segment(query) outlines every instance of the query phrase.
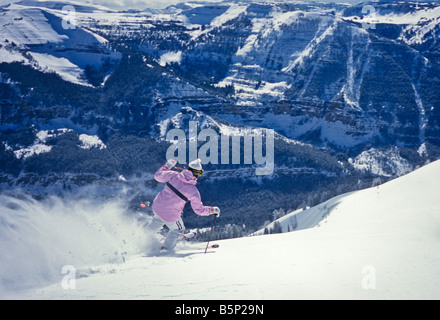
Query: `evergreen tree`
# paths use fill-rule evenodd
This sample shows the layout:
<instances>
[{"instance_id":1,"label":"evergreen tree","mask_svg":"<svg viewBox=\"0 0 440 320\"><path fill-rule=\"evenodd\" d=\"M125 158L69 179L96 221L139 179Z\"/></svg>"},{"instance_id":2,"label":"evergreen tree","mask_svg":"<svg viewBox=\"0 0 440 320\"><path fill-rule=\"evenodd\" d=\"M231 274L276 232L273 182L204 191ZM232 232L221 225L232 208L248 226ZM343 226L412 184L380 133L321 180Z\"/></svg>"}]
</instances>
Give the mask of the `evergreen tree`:
<instances>
[{"instance_id":1,"label":"evergreen tree","mask_svg":"<svg viewBox=\"0 0 440 320\"><path fill-rule=\"evenodd\" d=\"M282 233L282 228L280 224L280 222L276 221L274 224L274 226L272 230L272 233L276 234L281 233Z\"/></svg>"}]
</instances>

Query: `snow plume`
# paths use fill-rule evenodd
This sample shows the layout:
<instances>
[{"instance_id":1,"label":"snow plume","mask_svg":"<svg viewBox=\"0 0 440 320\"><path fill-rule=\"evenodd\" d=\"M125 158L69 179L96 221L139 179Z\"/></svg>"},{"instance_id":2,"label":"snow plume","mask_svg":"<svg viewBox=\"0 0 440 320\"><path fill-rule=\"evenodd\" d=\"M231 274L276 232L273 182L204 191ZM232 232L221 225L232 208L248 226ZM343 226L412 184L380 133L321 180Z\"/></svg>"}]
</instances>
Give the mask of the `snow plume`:
<instances>
[{"instance_id":1,"label":"snow plume","mask_svg":"<svg viewBox=\"0 0 440 320\"><path fill-rule=\"evenodd\" d=\"M72 266L76 271L76 277L84 276L91 272L87 267L100 265L108 263L123 263L127 254L139 253L148 249L149 241L144 231L144 227L136 216L127 213L123 205L117 200L110 201L105 203L94 200L69 200L53 197L40 201L35 200L27 196L15 197L0 195L0 298L9 291L43 285L56 282L62 283L63 276L62 271L63 266Z\"/></svg>"}]
</instances>

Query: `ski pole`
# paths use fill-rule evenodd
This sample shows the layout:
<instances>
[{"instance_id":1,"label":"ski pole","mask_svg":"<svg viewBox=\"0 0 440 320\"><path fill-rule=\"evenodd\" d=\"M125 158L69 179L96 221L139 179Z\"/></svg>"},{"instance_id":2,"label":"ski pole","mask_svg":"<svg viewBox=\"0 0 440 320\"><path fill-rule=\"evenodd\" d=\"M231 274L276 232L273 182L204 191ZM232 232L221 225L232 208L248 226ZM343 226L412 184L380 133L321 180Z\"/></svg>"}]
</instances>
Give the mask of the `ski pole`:
<instances>
[{"instance_id":1,"label":"ski pole","mask_svg":"<svg viewBox=\"0 0 440 320\"><path fill-rule=\"evenodd\" d=\"M214 215L213 223L211 228L211 232L209 237L207 245L205 249L205 253L206 255L207 251L211 238L213 230L217 215Z\"/></svg>"}]
</instances>

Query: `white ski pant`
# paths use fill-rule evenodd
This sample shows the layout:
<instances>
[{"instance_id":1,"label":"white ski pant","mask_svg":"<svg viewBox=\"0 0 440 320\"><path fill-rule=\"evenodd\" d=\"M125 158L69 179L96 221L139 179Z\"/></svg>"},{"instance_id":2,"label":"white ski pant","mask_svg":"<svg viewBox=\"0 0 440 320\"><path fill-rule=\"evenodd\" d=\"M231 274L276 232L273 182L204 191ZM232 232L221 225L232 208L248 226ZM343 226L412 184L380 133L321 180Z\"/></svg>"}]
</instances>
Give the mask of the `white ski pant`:
<instances>
[{"instance_id":1,"label":"white ski pant","mask_svg":"<svg viewBox=\"0 0 440 320\"><path fill-rule=\"evenodd\" d=\"M162 220L155 212L153 218L146 230L153 233L157 233L165 224L170 230L163 244L166 249L173 249L179 239L185 231L185 227L182 218L175 222L167 222Z\"/></svg>"}]
</instances>

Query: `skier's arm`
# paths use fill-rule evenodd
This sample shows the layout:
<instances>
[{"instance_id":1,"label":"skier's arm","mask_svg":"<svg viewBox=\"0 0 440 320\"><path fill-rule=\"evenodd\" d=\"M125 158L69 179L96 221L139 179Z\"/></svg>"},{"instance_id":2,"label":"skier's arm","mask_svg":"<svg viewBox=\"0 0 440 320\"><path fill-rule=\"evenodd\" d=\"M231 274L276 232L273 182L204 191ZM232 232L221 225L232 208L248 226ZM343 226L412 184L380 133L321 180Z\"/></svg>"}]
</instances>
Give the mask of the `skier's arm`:
<instances>
[{"instance_id":1,"label":"skier's arm","mask_svg":"<svg viewBox=\"0 0 440 320\"><path fill-rule=\"evenodd\" d=\"M168 161L167 163L160 168L159 169L155 174L154 179L155 177L155 180L161 183L165 183L169 181L174 174L176 174L175 172L170 170L174 165Z\"/></svg>"},{"instance_id":2,"label":"skier's arm","mask_svg":"<svg viewBox=\"0 0 440 320\"><path fill-rule=\"evenodd\" d=\"M211 207L209 206L204 206L201 200L201 197L199 191L195 187L193 193L189 198L191 205L192 208L195 213L201 216L209 216L211 213Z\"/></svg>"}]
</instances>

